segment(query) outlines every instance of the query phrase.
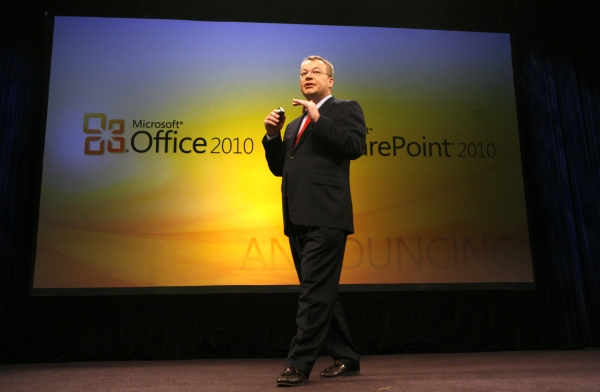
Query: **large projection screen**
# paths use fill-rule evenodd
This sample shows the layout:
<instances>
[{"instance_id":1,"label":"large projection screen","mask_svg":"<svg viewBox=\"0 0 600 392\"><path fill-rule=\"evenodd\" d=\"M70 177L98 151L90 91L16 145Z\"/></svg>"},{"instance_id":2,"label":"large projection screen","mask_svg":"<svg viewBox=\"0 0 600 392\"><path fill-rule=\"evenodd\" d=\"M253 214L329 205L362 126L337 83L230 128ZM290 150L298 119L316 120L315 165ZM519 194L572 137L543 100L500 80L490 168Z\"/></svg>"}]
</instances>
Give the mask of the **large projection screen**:
<instances>
[{"instance_id":1,"label":"large projection screen","mask_svg":"<svg viewBox=\"0 0 600 392\"><path fill-rule=\"evenodd\" d=\"M201 288L225 291L286 290L298 283L287 240L283 233L280 180L268 170L261 141L264 134L263 121L270 110L283 105L290 121L301 113L291 100L301 98L298 75L301 61L308 55L322 55L335 65L334 97L358 100L364 111L368 130L366 154L350 165L356 231L348 240L341 281L346 289L463 286L498 288L504 285L531 287L533 276L522 174L509 34L386 28L75 17L55 17L33 291L41 293L58 289Z\"/></svg>"}]
</instances>

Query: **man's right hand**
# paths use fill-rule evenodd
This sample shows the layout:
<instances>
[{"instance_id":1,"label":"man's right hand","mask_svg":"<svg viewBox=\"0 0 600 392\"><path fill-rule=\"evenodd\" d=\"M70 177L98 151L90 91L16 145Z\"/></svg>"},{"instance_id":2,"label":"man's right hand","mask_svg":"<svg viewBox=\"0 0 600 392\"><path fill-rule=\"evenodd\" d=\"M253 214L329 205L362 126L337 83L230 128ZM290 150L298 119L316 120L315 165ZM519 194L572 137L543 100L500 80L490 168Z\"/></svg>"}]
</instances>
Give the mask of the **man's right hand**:
<instances>
[{"instance_id":1,"label":"man's right hand","mask_svg":"<svg viewBox=\"0 0 600 392\"><path fill-rule=\"evenodd\" d=\"M285 114L280 115L277 108L271 111L264 121L264 125L267 133L271 138L279 134L284 124L286 119Z\"/></svg>"}]
</instances>

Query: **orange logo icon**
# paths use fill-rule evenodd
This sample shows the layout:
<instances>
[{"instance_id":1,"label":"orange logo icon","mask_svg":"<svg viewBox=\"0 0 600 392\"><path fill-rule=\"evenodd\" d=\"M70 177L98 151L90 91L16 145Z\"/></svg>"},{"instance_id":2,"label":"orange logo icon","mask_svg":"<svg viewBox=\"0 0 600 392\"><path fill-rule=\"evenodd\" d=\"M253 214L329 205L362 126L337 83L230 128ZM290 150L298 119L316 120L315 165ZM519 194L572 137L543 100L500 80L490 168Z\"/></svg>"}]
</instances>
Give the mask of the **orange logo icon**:
<instances>
[{"instance_id":1,"label":"orange logo icon","mask_svg":"<svg viewBox=\"0 0 600 392\"><path fill-rule=\"evenodd\" d=\"M95 136L89 136L85 138L85 155L99 155L104 154L106 143L106 150L110 153L123 153L125 150L125 139L121 136L116 136L124 134L124 119L116 120L112 119L108 121L108 128L106 125L106 115L103 113L85 113L83 129L86 134L92 134ZM99 127L96 125L99 121Z\"/></svg>"}]
</instances>

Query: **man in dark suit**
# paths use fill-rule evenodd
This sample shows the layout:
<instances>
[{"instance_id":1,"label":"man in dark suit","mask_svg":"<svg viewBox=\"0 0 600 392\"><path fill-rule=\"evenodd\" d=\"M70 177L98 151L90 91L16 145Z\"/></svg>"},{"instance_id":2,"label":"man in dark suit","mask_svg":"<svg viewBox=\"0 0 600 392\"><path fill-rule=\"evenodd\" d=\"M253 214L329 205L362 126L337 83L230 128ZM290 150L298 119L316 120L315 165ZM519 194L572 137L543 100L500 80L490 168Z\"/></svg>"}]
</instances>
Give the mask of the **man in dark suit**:
<instances>
[{"instance_id":1,"label":"man in dark suit","mask_svg":"<svg viewBox=\"0 0 600 392\"><path fill-rule=\"evenodd\" d=\"M263 122L267 132L263 140L268 166L273 174L282 177L282 196L285 233L288 237L295 266L300 282L300 293L297 316L297 335L293 338L284 370L277 380L277 386L297 386L306 382L322 346L331 353L335 363L319 374L323 378L329 378L360 374L360 356L351 339L343 311L337 293L344 255L347 235L354 232L349 177L350 160L359 158L365 151L366 127L362 110L358 102L337 100L330 94L334 81L332 64L320 56L309 56L301 63L300 88L306 100L294 99L293 106L303 106L303 114L288 125L282 139L280 133L285 121L285 115L274 109Z\"/></svg>"}]
</instances>

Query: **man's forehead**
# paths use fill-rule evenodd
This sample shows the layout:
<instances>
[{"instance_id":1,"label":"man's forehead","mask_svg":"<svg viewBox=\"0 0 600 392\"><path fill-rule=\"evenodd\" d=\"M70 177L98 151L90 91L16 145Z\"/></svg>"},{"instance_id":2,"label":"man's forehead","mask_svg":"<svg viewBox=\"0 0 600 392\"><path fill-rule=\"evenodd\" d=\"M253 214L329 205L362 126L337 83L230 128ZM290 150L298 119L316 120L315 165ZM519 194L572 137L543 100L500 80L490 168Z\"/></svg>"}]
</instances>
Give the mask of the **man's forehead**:
<instances>
[{"instance_id":1,"label":"man's forehead","mask_svg":"<svg viewBox=\"0 0 600 392\"><path fill-rule=\"evenodd\" d=\"M319 60L307 60L301 64L301 68L304 68L312 66L312 67L325 66L326 68L326 64L323 61Z\"/></svg>"}]
</instances>

